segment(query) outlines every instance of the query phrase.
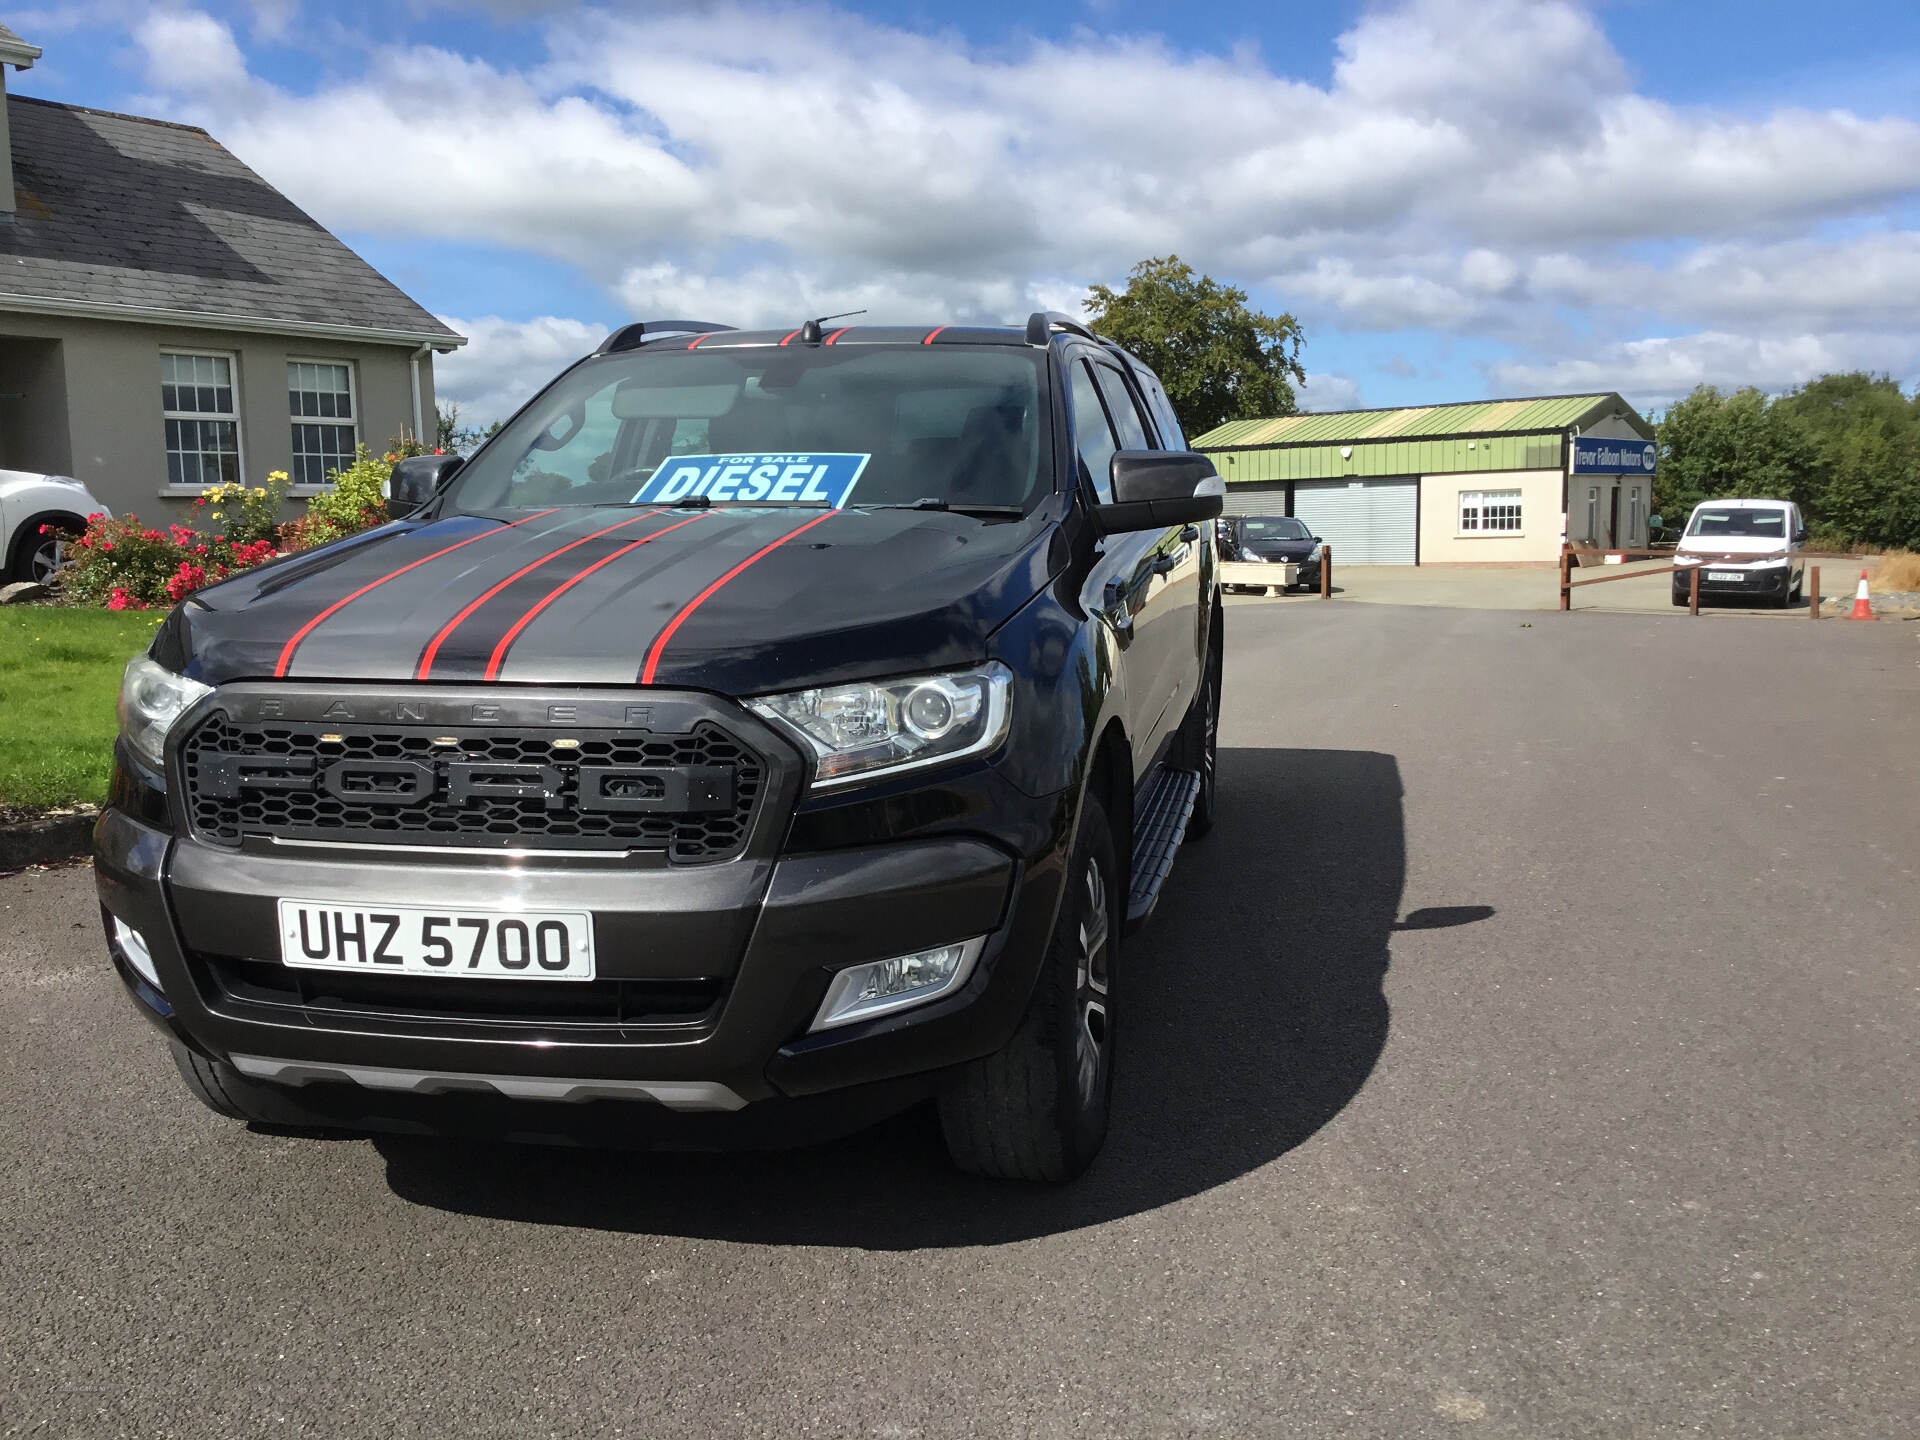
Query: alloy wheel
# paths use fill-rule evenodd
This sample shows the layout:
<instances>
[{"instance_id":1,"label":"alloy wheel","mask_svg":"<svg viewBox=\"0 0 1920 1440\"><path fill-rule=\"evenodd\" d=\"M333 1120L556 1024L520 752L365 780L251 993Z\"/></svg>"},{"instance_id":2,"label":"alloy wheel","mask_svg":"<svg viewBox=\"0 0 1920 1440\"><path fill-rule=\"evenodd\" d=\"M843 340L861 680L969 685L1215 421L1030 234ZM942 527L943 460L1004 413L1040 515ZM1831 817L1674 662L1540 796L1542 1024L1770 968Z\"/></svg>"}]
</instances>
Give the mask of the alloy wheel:
<instances>
[{"instance_id":1,"label":"alloy wheel","mask_svg":"<svg viewBox=\"0 0 1920 1440\"><path fill-rule=\"evenodd\" d=\"M1108 1011L1110 945L1110 909L1105 878L1098 861L1090 856L1083 880L1082 912L1079 923L1075 994L1076 1021L1075 1058L1077 1087L1083 1112L1097 1106L1103 1093L1111 1039Z\"/></svg>"},{"instance_id":2,"label":"alloy wheel","mask_svg":"<svg viewBox=\"0 0 1920 1440\"><path fill-rule=\"evenodd\" d=\"M28 579L35 583L46 585L52 580L64 559L67 542L67 536L55 533L43 536L30 554L27 569Z\"/></svg>"},{"instance_id":3,"label":"alloy wheel","mask_svg":"<svg viewBox=\"0 0 1920 1440\"><path fill-rule=\"evenodd\" d=\"M1219 674L1210 667L1203 698L1204 739L1201 767L1203 803L1211 807L1215 793L1218 725L1219 715Z\"/></svg>"}]
</instances>

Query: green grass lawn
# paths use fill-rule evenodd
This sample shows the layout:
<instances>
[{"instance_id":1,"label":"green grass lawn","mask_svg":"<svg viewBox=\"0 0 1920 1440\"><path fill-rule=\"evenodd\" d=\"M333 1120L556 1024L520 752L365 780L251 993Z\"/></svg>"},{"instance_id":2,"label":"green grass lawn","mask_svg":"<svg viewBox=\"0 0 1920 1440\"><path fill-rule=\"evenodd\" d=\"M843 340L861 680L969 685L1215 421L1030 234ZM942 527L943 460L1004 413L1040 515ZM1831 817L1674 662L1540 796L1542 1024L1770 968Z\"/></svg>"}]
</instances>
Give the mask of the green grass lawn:
<instances>
[{"instance_id":1,"label":"green grass lawn","mask_svg":"<svg viewBox=\"0 0 1920 1440\"><path fill-rule=\"evenodd\" d=\"M39 807L104 800L109 781L118 689L126 660L145 649L164 612L125 612L31 605L0 608L0 806Z\"/></svg>"}]
</instances>

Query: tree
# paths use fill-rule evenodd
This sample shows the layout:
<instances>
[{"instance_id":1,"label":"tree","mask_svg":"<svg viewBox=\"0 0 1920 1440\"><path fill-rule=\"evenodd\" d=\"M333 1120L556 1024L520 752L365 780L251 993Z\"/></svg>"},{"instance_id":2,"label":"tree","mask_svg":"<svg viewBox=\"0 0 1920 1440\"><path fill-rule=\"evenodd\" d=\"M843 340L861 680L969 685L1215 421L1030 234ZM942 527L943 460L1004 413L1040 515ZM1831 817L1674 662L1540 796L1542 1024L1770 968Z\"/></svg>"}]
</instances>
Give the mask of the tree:
<instances>
[{"instance_id":1,"label":"tree","mask_svg":"<svg viewBox=\"0 0 1920 1440\"><path fill-rule=\"evenodd\" d=\"M1228 420L1288 415L1296 411L1294 383L1306 379L1299 358L1304 334L1292 313L1270 316L1247 308L1247 291L1196 274L1175 255L1141 261L1131 270L1123 293L1101 284L1091 286L1083 307L1092 317L1089 327L1135 354L1159 375L1186 434L1194 437Z\"/></svg>"},{"instance_id":2,"label":"tree","mask_svg":"<svg viewBox=\"0 0 1920 1440\"><path fill-rule=\"evenodd\" d=\"M500 429L503 422L497 420L485 428L461 424L458 403L450 403L444 407L436 406L436 447L447 453L468 453Z\"/></svg>"},{"instance_id":3,"label":"tree","mask_svg":"<svg viewBox=\"0 0 1920 1440\"><path fill-rule=\"evenodd\" d=\"M1775 409L1804 433L1813 451L1815 501L1811 508L1823 524L1851 539L1881 545L1911 545L1920 540L1920 397L1910 400L1891 377L1852 372L1825 375L1776 402Z\"/></svg>"},{"instance_id":4,"label":"tree","mask_svg":"<svg viewBox=\"0 0 1920 1440\"><path fill-rule=\"evenodd\" d=\"M1655 508L1678 519L1700 500L1722 496L1780 497L1797 501L1825 543L1907 547L1920 546L1920 394L1909 398L1890 377L1853 372L1825 375L1776 400L1748 387L1727 395L1710 386L1701 386L1657 419L1662 462L1654 484Z\"/></svg>"},{"instance_id":5,"label":"tree","mask_svg":"<svg viewBox=\"0 0 1920 1440\"><path fill-rule=\"evenodd\" d=\"M1653 509L1677 525L1699 500L1721 496L1780 497L1811 507L1814 477L1813 450L1803 430L1756 388L1746 387L1728 395L1709 385L1701 385L1656 420L1661 463L1653 485Z\"/></svg>"}]
</instances>

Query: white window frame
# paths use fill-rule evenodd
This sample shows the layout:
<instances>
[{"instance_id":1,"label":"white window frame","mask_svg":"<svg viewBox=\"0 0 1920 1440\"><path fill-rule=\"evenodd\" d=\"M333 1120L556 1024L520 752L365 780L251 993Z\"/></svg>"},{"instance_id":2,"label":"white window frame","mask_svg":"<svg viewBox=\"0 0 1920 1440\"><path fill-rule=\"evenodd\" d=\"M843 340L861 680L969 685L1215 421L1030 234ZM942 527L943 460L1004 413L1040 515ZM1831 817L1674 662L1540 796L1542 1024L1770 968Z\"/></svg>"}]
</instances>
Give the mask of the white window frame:
<instances>
[{"instance_id":1,"label":"white window frame","mask_svg":"<svg viewBox=\"0 0 1920 1440\"><path fill-rule=\"evenodd\" d=\"M1525 537L1526 510L1523 492L1519 487L1495 489L1459 490L1456 499L1456 538L1477 539L1499 539ZM1488 503L1507 504L1509 498L1519 513L1519 525L1515 528L1488 528L1482 523ZM1470 529L1466 523L1466 513L1471 501L1477 521Z\"/></svg>"},{"instance_id":2,"label":"white window frame","mask_svg":"<svg viewBox=\"0 0 1920 1440\"><path fill-rule=\"evenodd\" d=\"M226 360L230 367L233 410L231 414L212 414L165 409L163 403L161 439L161 462L163 477L160 494L164 496L199 496L207 486L174 484L165 464L167 454L165 425L168 420L230 420L234 424L237 477L244 485L247 473L245 431L242 415L244 408L241 381L240 353L195 347L161 346L157 352L157 357L213 358ZM156 382L163 383L164 367L157 367Z\"/></svg>"},{"instance_id":3,"label":"white window frame","mask_svg":"<svg viewBox=\"0 0 1920 1440\"><path fill-rule=\"evenodd\" d=\"M361 404L357 382L357 364L354 360L342 357L310 356L289 354L285 359L288 366L300 364L342 366L346 369L349 400L353 410L351 425L355 450L362 441L360 424ZM300 423L340 425L338 420L293 415L289 406L289 423L290 459L298 459L291 448L291 426ZM324 483L320 485L298 484L291 485L287 493L292 496L311 496L323 493L333 487Z\"/></svg>"}]
</instances>

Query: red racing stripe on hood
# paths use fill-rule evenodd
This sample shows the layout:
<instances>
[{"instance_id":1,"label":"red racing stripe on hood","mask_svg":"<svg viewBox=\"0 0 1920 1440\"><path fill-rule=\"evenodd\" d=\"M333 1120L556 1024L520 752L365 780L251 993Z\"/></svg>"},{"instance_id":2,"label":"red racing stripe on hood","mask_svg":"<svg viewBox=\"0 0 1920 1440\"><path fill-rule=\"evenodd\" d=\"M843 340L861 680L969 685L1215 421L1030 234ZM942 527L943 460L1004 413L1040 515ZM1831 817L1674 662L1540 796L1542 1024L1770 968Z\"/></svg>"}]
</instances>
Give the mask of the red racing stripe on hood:
<instances>
[{"instance_id":1,"label":"red racing stripe on hood","mask_svg":"<svg viewBox=\"0 0 1920 1440\"><path fill-rule=\"evenodd\" d=\"M835 511L830 510L787 532L745 559L710 584L679 610L655 639L647 654L640 677L640 684L652 684L665 646L683 623L709 598L740 574L777 548L834 515Z\"/></svg>"},{"instance_id":2,"label":"red racing stripe on hood","mask_svg":"<svg viewBox=\"0 0 1920 1440\"><path fill-rule=\"evenodd\" d=\"M274 672L275 678L285 678L294 654L299 646L315 628L356 599L414 569L464 546L491 537L499 532L489 530L452 544L379 577L328 606L298 629L286 642L277 660ZM557 506L511 522L503 528L512 528L557 512Z\"/></svg>"},{"instance_id":3,"label":"red racing stripe on hood","mask_svg":"<svg viewBox=\"0 0 1920 1440\"><path fill-rule=\"evenodd\" d=\"M581 570L557 586L527 610L504 634L491 654L484 677L488 682L496 679L509 649L522 631L545 609L568 590L611 562L663 535L691 524L714 512L704 511L631 542Z\"/></svg>"},{"instance_id":4,"label":"red racing stripe on hood","mask_svg":"<svg viewBox=\"0 0 1920 1440\"><path fill-rule=\"evenodd\" d=\"M590 533L537 558L489 588L465 606L434 635L423 651L416 672L416 680L426 681L441 646L458 627L488 601L512 584L543 565L594 539L643 520L659 518L656 514L645 514L631 517Z\"/></svg>"}]
</instances>

